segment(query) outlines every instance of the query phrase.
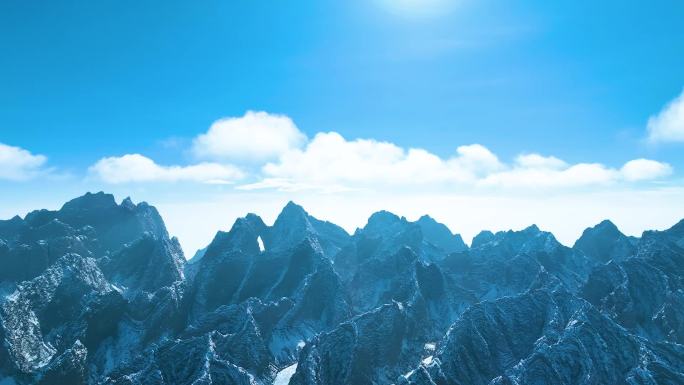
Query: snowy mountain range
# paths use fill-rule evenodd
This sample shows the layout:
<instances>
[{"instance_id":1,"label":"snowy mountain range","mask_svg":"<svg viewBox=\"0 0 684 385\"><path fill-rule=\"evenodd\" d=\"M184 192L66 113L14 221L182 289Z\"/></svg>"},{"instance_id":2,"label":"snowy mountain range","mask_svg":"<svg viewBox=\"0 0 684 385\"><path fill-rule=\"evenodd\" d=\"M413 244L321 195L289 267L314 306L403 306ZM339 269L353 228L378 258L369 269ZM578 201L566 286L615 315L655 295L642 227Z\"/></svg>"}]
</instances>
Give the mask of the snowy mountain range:
<instances>
[{"instance_id":1,"label":"snowy mountain range","mask_svg":"<svg viewBox=\"0 0 684 385\"><path fill-rule=\"evenodd\" d=\"M684 220L665 231L647 231L639 238L625 236L608 220L586 230L571 249L534 225L521 231L481 232L468 248L461 237L427 215L414 222L384 211L373 214L365 227L350 235L334 224L311 217L304 209L290 201L270 227L253 213L237 220L229 232L218 232L210 244L187 262L177 239L170 237L157 210L146 203L116 202L112 194L90 193L70 201L57 211L41 210L0 222L0 385L46 384L177 385L243 384L256 385L410 384L423 385L606 384L684 384Z\"/></svg>"}]
</instances>

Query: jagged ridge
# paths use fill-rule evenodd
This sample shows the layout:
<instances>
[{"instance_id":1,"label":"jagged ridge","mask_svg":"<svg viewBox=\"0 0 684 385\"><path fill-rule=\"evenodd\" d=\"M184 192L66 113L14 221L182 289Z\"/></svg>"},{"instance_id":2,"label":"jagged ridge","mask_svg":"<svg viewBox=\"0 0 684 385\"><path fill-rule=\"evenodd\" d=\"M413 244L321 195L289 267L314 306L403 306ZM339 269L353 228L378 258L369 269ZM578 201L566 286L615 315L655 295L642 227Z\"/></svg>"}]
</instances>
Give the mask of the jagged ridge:
<instances>
[{"instance_id":1,"label":"jagged ridge","mask_svg":"<svg viewBox=\"0 0 684 385\"><path fill-rule=\"evenodd\" d=\"M188 264L176 239L170 237L158 212L151 206L126 199L118 205L110 194L86 194L67 203L58 211L41 210L0 222L0 376L4 384L272 384L448 384L527 384L684 383L684 229L683 221L666 231L645 233L641 238L627 237L608 220L586 230L571 249L562 245L549 233L532 226L521 231L481 232L468 247L459 236L427 215L414 222L384 211L373 214L365 227L350 235L334 224L314 218L293 202L288 203L271 227L253 213L237 220L229 232L218 232L213 241Z\"/></svg>"}]
</instances>

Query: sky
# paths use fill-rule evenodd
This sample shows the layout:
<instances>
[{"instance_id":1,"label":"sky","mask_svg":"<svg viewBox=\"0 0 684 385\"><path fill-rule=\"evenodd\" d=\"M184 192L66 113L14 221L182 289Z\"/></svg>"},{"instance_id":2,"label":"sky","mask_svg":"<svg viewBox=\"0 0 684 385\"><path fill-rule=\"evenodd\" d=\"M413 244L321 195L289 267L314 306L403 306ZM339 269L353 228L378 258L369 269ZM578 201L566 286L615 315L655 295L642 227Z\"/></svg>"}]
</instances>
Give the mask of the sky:
<instances>
[{"instance_id":1,"label":"sky","mask_svg":"<svg viewBox=\"0 0 684 385\"><path fill-rule=\"evenodd\" d=\"M0 219L42 208L57 209L66 201L89 191L104 191L155 205L189 256L209 242L218 229L228 229L236 218L255 211L269 223L289 199L302 204L312 215L338 223L350 232L364 225L370 213L384 208L413 220L427 212L469 240L481 230L521 229L534 222L570 246L585 228L609 217L627 234L636 235L647 229L665 229L684 217L684 33L684 3L674 1L626 2L425 0L271 1L250 0L193 2L105 0L94 2L5 0L0 7Z\"/></svg>"}]
</instances>

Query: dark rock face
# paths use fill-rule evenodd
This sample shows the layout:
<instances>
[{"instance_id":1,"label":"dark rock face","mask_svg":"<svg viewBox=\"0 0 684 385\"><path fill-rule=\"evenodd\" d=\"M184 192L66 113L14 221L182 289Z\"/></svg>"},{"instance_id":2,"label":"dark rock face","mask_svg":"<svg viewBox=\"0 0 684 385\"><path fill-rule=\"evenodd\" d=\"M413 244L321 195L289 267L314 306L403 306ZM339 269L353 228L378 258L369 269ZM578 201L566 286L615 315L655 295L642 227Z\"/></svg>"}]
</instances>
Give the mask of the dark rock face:
<instances>
[{"instance_id":1,"label":"dark rock face","mask_svg":"<svg viewBox=\"0 0 684 385\"><path fill-rule=\"evenodd\" d=\"M684 378L681 373L681 346L653 344L630 334L585 302L563 291L534 290L522 295L477 305L465 312L462 318L454 324L440 344L440 348L432 361L404 378L406 383L411 383L474 384L534 384L538 383L571 384L589 383L593 384L676 383Z\"/></svg>"},{"instance_id":2,"label":"dark rock face","mask_svg":"<svg viewBox=\"0 0 684 385\"><path fill-rule=\"evenodd\" d=\"M313 240L319 244L324 254L329 257L333 257L349 240L349 236L342 228L329 222L319 220L311 216L300 206L290 201L277 218L273 226L269 228L265 228L263 239L266 249L275 249L275 250L292 248L307 238Z\"/></svg>"},{"instance_id":3,"label":"dark rock face","mask_svg":"<svg viewBox=\"0 0 684 385\"><path fill-rule=\"evenodd\" d=\"M420 227L426 241L432 244L448 253L463 251L467 249L467 246L460 235L456 234L452 234L448 227L436 221L432 218L426 215L424 215L416 222Z\"/></svg>"},{"instance_id":4,"label":"dark rock face","mask_svg":"<svg viewBox=\"0 0 684 385\"><path fill-rule=\"evenodd\" d=\"M635 255L623 261L612 261L595 269L582 289L581 295L603 312L631 331L655 341L666 341L684 344L684 278L684 250L678 246L679 236L675 231L668 230L664 232L647 232L639 243Z\"/></svg>"},{"instance_id":5,"label":"dark rock face","mask_svg":"<svg viewBox=\"0 0 684 385\"><path fill-rule=\"evenodd\" d=\"M314 218L291 201L270 227L253 213L237 220L229 232L218 232L212 242L187 264L177 239L170 237L157 211L146 203L134 204L129 198L117 205L112 195L97 192L74 199L57 211L42 210L0 222L0 384L243 384L247 385L410 384L684 384L684 221L665 231L646 232L641 238L626 237L608 220L586 230L572 249L561 245L552 235L533 226L521 231L480 232L469 249L458 235L426 215L414 223L384 211L373 214L366 225L351 236L336 225Z\"/></svg>"},{"instance_id":6,"label":"dark rock face","mask_svg":"<svg viewBox=\"0 0 684 385\"><path fill-rule=\"evenodd\" d=\"M0 224L0 266L0 286L4 295L0 299L0 326L3 343L0 349L0 377L7 376L19 383L63 384L91 382L117 358L112 346L129 342L126 328L135 325L137 336L160 332L170 318L167 293L182 284L185 259L177 241L170 238L157 211L145 203L135 205L128 198L118 206L111 195L96 193L73 199L57 211L33 211L23 219L16 217Z\"/></svg>"},{"instance_id":7,"label":"dark rock face","mask_svg":"<svg viewBox=\"0 0 684 385\"><path fill-rule=\"evenodd\" d=\"M292 383L297 384L319 383L332 384L340 384L388 382L393 375L404 354L403 341L410 337L412 331L405 308L399 303L391 303L342 324L331 332L322 334L306 345L301 354L298 368Z\"/></svg>"},{"instance_id":8,"label":"dark rock face","mask_svg":"<svg viewBox=\"0 0 684 385\"><path fill-rule=\"evenodd\" d=\"M87 354L87 349L77 340L72 347L65 351L59 356L54 359L44 370L43 377L39 380L39 384L50 385L57 385L67 383L79 384L80 383L85 383L87 379L85 367Z\"/></svg>"},{"instance_id":9,"label":"dark rock face","mask_svg":"<svg viewBox=\"0 0 684 385\"><path fill-rule=\"evenodd\" d=\"M0 277L0 281L9 282L16 282L36 277L58 258L68 252L98 258L114 254L129 243L137 240L146 234L155 239L168 238L168 234L161 218L155 208L144 203L135 205L128 199L117 205L112 195L102 193L88 194L66 203L59 211L40 210L31 212L23 220L17 216L7 221L0 221L0 238L4 240L0 245L0 262L3 267Z\"/></svg>"},{"instance_id":10,"label":"dark rock face","mask_svg":"<svg viewBox=\"0 0 684 385\"><path fill-rule=\"evenodd\" d=\"M107 261L103 261L103 269L110 281L120 287L153 292L161 288L169 286L175 282L183 279L183 266L185 262L180 245L176 239L157 238L149 233L144 233L142 237L124 247L110 257Z\"/></svg>"},{"instance_id":11,"label":"dark rock face","mask_svg":"<svg viewBox=\"0 0 684 385\"><path fill-rule=\"evenodd\" d=\"M605 220L594 227L586 229L582 235L575 244L574 248L581 251L594 260L603 263L613 260L617 262L625 259L634 254L636 250L636 246L634 241L620 232L619 230L612 222Z\"/></svg>"}]
</instances>

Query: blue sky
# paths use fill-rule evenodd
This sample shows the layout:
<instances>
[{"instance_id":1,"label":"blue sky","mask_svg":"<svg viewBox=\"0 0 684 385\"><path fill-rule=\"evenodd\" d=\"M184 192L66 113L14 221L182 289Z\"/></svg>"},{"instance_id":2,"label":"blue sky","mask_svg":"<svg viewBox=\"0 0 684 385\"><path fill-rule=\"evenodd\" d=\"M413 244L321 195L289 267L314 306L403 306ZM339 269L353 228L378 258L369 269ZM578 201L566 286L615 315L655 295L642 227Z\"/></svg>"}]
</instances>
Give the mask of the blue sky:
<instances>
[{"instance_id":1,"label":"blue sky","mask_svg":"<svg viewBox=\"0 0 684 385\"><path fill-rule=\"evenodd\" d=\"M140 2L136 1L46 2L8 0L0 5L0 143L30 153L13 175L0 173L0 188L6 193L0 211L5 217L44 205L55 209L65 199L88 190L103 190L166 207L165 215L190 250L212 237L209 225L229 226L233 218L250 210L273 216L282 202L293 198L352 228L362 224L371 209L393 208L409 216L426 211L446 221L455 231L474 232L474 225L508 229L533 220L555 226L546 209L518 203L541 183L547 196L567 200L547 204L562 206L575 199L602 206L593 193L623 205L575 215L566 242L597 216L624 216L622 227L637 233L644 228L665 226L684 212L677 202L684 165L684 101L676 103L684 87L684 3L673 1L641 3L438 0L277 1ZM217 146L213 151L197 143L220 118L245 118L247 111L264 111L254 129L268 132L271 123L287 131L272 131L290 147ZM105 157L120 157L136 153L160 167L212 164L213 169L152 170L150 176L127 181L92 167ZM302 168L298 162L324 162L306 149L314 142L327 152L355 153L335 170ZM529 215L511 212L503 218L492 211L489 223L451 217L465 210L485 210L509 204L528 208ZM183 219L199 205L217 213L204 230L185 229ZM638 208L653 213L647 221L628 220L634 202L642 202L641 194L653 194L651 205ZM531 157L524 166L516 160L522 154L544 156L544 172L529 172ZM468 203L453 213L428 202L464 198ZM423 150L441 161L404 159L411 148ZM335 213L327 202L344 198L352 214ZM375 170L364 178L349 178L346 165L353 171ZM209 143L235 142L235 136L209 136ZM236 155L240 148L265 154L258 159ZM477 153L477 171L470 166L475 143L487 151ZM412 174L432 176L418 186L408 182ZM408 196L392 202L382 198L388 190ZM601 164L601 169L571 169L577 164ZM137 173L141 157L125 165ZM243 130L243 119L223 130ZM335 136L316 137L333 131L344 139L333 144ZM624 166L635 159L654 163L633 163L628 174ZM369 153L356 139L371 140ZM386 151L373 145L385 142L395 147ZM490 153L498 162L480 163ZM247 132L240 140L259 142Z\"/></svg>"}]
</instances>

